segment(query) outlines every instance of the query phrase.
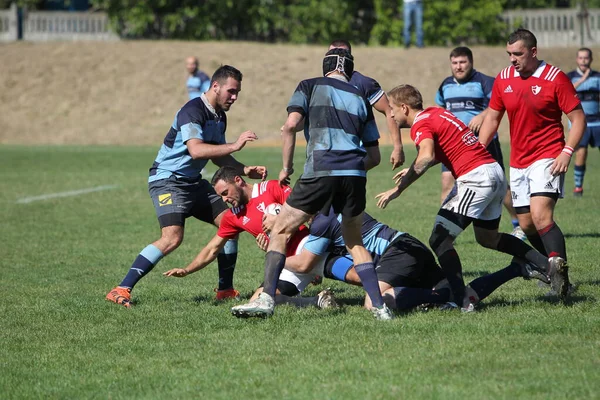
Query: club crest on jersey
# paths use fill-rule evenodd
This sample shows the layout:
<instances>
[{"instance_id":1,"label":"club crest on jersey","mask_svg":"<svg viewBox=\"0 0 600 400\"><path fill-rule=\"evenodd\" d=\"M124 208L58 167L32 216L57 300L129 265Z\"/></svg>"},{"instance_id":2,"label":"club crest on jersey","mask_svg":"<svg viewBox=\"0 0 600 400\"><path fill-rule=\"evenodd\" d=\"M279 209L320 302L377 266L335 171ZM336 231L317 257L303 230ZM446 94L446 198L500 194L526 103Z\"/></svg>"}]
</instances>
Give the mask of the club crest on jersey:
<instances>
[{"instance_id":1,"label":"club crest on jersey","mask_svg":"<svg viewBox=\"0 0 600 400\"><path fill-rule=\"evenodd\" d=\"M465 145L470 146L474 145L478 143L478 139L473 133L471 130L469 130L462 136L462 140Z\"/></svg>"},{"instance_id":2,"label":"club crest on jersey","mask_svg":"<svg viewBox=\"0 0 600 400\"><path fill-rule=\"evenodd\" d=\"M258 210L262 213L266 212L265 211L265 206L264 202L262 202L257 205L257 210Z\"/></svg>"},{"instance_id":3,"label":"club crest on jersey","mask_svg":"<svg viewBox=\"0 0 600 400\"><path fill-rule=\"evenodd\" d=\"M531 89L534 95L536 95L541 91L542 87L537 85L535 85L531 87Z\"/></svg>"}]
</instances>

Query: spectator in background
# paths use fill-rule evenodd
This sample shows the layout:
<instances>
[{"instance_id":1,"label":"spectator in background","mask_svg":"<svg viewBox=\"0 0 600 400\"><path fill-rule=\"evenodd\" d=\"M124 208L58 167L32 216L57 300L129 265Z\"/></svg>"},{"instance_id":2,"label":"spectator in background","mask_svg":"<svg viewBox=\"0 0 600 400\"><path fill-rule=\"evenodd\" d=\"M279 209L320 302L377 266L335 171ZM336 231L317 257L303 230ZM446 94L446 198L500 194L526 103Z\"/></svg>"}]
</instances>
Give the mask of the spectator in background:
<instances>
[{"instance_id":1,"label":"spectator in background","mask_svg":"<svg viewBox=\"0 0 600 400\"><path fill-rule=\"evenodd\" d=\"M209 89L211 81L210 77L203 72L204 71L199 70L199 62L197 58L191 56L186 58L186 68L189 74L186 84L189 97L190 100L199 97Z\"/></svg>"},{"instance_id":2,"label":"spectator in background","mask_svg":"<svg viewBox=\"0 0 600 400\"><path fill-rule=\"evenodd\" d=\"M422 26L423 18L423 0L404 0L403 12L404 18L404 28L403 32L405 48L409 48L411 41L411 33L412 17L414 14L417 47L421 48L424 46L423 41L423 30Z\"/></svg>"}]
</instances>

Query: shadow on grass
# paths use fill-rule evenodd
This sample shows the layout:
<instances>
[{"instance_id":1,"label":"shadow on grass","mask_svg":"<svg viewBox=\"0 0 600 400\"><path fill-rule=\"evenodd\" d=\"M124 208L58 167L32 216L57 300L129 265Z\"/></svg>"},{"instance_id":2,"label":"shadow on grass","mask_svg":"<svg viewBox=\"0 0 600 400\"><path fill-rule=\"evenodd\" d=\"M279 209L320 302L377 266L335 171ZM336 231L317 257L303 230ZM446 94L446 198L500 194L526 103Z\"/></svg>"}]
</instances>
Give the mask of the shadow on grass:
<instances>
[{"instance_id":1,"label":"shadow on grass","mask_svg":"<svg viewBox=\"0 0 600 400\"><path fill-rule=\"evenodd\" d=\"M534 296L533 300L555 305L563 304L567 306L587 302L595 302L597 298L583 295L572 295L565 301L560 301L556 295L543 295ZM529 299L512 300L500 299L490 300L492 301L485 300L481 303L477 305L477 310L482 311L487 308L498 307L508 307L519 306L523 304L530 303L532 299L528 298Z\"/></svg>"},{"instance_id":2,"label":"shadow on grass","mask_svg":"<svg viewBox=\"0 0 600 400\"><path fill-rule=\"evenodd\" d=\"M567 238L600 238L600 233L598 232L590 232L588 233L578 233L572 234L574 233L568 233L564 234L564 237Z\"/></svg>"}]
</instances>

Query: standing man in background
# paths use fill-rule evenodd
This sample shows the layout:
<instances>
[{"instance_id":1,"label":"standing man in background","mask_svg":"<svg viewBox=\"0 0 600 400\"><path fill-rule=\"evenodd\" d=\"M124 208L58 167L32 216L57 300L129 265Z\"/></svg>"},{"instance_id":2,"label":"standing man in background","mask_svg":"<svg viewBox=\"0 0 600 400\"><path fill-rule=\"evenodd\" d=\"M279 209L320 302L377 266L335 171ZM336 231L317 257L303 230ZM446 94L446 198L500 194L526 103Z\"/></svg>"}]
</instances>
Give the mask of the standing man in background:
<instances>
[{"instance_id":1,"label":"standing man in background","mask_svg":"<svg viewBox=\"0 0 600 400\"><path fill-rule=\"evenodd\" d=\"M190 100L199 97L209 89L211 82L211 80L209 76L199 69L199 62L197 58L191 56L186 58L186 69L188 73L188 76L186 84L188 94Z\"/></svg>"},{"instance_id":2,"label":"standing man in background","mask_svg":"<svg viewBox=\"0 0 600 400\"><path fill-rule=\"evenodd\" d=\"M452 75L444 79L438 90L435 101L437 105L451 112L466 125L471 129L473 133L477 136L486 114L494 82L493 78L475 70L473 66L473 53L468 47L457 47L450 52L450 61ZM510 214L513 227L512 235L522 240L527 238L519 226L516 213L512 205L511 193L509 187L503 201L505 207ZM451 173L442 163L441 181L442 185L441 202L445 200L456 183ZM497 133L486 148L504 171L503 156Z\"/></svg>"},{"instance_id":3,"label":"standing man in background","mask_svg":"<svg viewBox=\"0 0 600 400\"><path fill-rule=\"evenodd\" d=\"M405 48L409 48L411 41L411 33L412 17L414 16L415 23L416 39L417 47L420 48L424 47L423 37L424 38L422 25L423 21L423 0L404 0L403 5L403 19L404 23L403 32Z\"/></svg>"},{"instance_id":4,"label":"standing man in background","mask_svg":"<svg viewBox=\"0 0 600 400\"><path fill-rule=\"evenodd\" d=\"M567 74L574 86L577 92L585 114L587 122L587 127L579 144L575 152L574 176L575 186L573 193L574 196L579 197L583 196L583 185L586 169L586 163L588 151L588 146L600 148L600 73L591 69L591 64L593 60L592 51L588 48L582 48L577 51L577 56L576 60L578 68Z\"/></svg>"}]
</instances>

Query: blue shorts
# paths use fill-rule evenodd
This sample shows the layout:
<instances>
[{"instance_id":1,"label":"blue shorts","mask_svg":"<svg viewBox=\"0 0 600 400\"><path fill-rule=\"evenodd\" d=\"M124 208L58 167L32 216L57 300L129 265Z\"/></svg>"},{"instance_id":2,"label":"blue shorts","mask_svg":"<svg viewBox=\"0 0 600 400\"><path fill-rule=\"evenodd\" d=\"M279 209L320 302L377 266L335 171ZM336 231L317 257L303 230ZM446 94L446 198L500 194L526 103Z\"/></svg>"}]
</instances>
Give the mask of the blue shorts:
<instances>
[{"instance_id":1,"label":"blue shorts","mask_svg":"<svg viewBox=\"0 0 600 400\"><path fill-rule=\"evenodd\" d=\"M582 138L578 146L579 147L600 147L600 126L591 126L593 127L588 126L585 130Z\"/></svg>"}]
</instances>

